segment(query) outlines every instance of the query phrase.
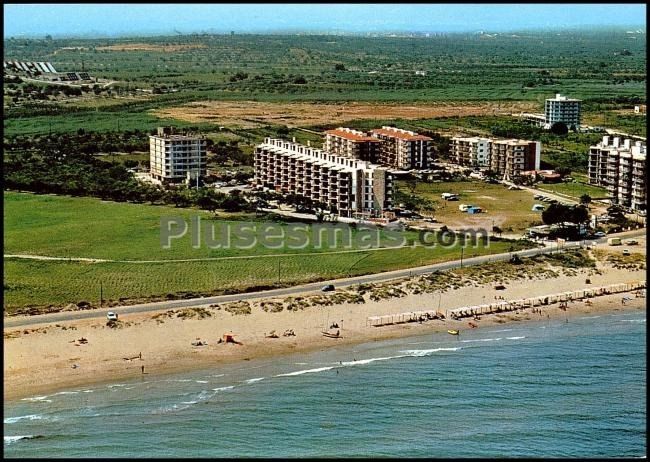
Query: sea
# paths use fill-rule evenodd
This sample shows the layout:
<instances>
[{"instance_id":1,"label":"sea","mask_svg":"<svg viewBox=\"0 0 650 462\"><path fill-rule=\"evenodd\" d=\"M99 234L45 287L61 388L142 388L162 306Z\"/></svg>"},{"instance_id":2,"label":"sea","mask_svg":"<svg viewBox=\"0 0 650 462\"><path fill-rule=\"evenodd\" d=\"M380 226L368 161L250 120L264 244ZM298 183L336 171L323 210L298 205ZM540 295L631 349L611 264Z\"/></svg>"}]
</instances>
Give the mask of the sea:
<instances>
[{"instance_id":1,"label":"sea","mask_svg":"<svg viewBox=\"0 0 650 462\"><path fill-rule=\"evenodd\" d=\"M521 322L461 331L459 336L435 333L256 360L164 376L146 375L133 380L77 388L4 403L4 457L224 457L344 458L365 457L646 457L646 310L557 319Z\"/></svg>"}]
</instances>

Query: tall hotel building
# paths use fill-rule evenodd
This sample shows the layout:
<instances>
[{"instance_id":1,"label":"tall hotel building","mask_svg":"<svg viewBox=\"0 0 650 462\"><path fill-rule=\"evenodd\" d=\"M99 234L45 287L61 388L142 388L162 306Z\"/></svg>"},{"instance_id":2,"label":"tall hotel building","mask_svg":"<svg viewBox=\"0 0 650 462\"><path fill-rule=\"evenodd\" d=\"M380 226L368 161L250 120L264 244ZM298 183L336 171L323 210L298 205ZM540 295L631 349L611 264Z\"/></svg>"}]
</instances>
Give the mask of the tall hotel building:
<instances>
[{"instance_id":1,"label":"tall hotel building","mask_svg":"<svg viewBox=\"0 0 650 462\"><path fill-rule=\"evenodd\" d=\"M452 156L460 166L488 168L507 179L520 175L523 171L536 170L540 169L541 143L536 141L518 140L514 139L498 140L474 137L452 137Z\"/></svg>"},{"instance_id":2,"label":"tall hotel building","mask_svg":"<svg viewBox=\"0 0 650 462\"><path fill-rule=\"evenodd\" d=\"M367 135L363 132L347 128L342 127L332 130L326 130L325 136L324 150L332 154L357 159L374 163L378 163L380 155L381 141L376 138Z\"/></svg>"},{"instance_id":3,"label":"tall hotel building","mask_svg":"<svg viewBox=\"0 0 650 462\"><path fill-rule=\"evenodd\" d=\"M363 160L338 155L322 150L280 139L265 138L264 143L257 146L254 155L255 183L285 194L296 194L324 204L342 217L382 217L382 211L392 209L392 176L387 169Z\"/></svg>"},{"instance_id":4,"label":"tall hotel building","mask_svg":"<svg viewBox=\"0 0 650 462\"><path fill-rule=\"evenodd\" d=\"M647 203L646 156L646 145L640 141L633 142L629 139L622 140L618 137L604 136L602 141L596 145L590 147L588 173L589 171L589 183L596 185L606 187L612 203L634 210L646 210Z\"/></svg>"},{"instance_id":5,"label":"tall hotel building","mask_svg":"<svg viewBox=\"0 0 650 462\"><path fill-rule=\"evenodd\" d=\"M174 183L184 181L192 181L206 175L206 140L200 136L194 136L174 134L171 127L159 127L157 135L150 136L150 173L152 177L160 181Z\"/></svg>"},{"instance_id":6,"label":"tall hotel building","mask_svg":"<svg viewBox=\"0 0 650 462\"><path fill-rule=\"evenodd\" d=\"M489 167L490 157L490 146L491 140L487 138L471 137L453 137L451 146L452 152L452 156L459 165L473 167Z\"/></svg>"},{"instance_id":7,"label":"tall hotel building","mask_svg":"<svg viewBox=\"0 0 650 462\"><path fill-rule=\"evenodd\" d=\"M551 128L556 122L563 122L571 130L577 130L580 126L580 122L581 100L568 98L558 93L555 98L546 99L545 104L545 116L546 128Z\"/></svg>"},{"instance_id":8,"label":"tall hotel building","mask_svg":"<svg viewBox=\"0 0 650 462\"><path fill-rule=\"evenodd\" d=\"M383 141L380 148L379 163L399 169L421 169L428 168L432 162L432 138L410 131L388 126L384 126L380 129L375 129L371 131L372 136Z\"/></svg>"}]
</instances>

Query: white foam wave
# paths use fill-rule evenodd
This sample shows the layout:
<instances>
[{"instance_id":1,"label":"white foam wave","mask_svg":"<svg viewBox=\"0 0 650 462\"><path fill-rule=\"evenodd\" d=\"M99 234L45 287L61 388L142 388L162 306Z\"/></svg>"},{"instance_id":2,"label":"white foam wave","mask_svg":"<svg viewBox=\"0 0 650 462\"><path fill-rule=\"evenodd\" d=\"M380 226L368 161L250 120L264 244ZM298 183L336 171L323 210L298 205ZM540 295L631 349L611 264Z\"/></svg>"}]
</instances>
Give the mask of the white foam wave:
<instances>
[{"instance_id":1,"label":"white foam wave","mask_svg":"<svg viewBox=\"0 0 650 462\"><path fill-rule=\"evenodd\" d=\"M381 357L358 360L346 362L343 362L342 365L347 366L363 365L378 361L382 361L404 357L404 354L399 356Z\"/></svg>"},{"instance_id":2,"label":"white foam wave","mask_svg":"<svg viewBox=\"0 0 650 462\"><path fill-rule=\"evenodd\" d=\"M420 350L406 350L401 352L409 356L419 357L431 355L431 354L442 351L456 351L462 349L459 347L454 347L452 348L440 348Z\"/></svg>"},{"instance_id":3,"label":"white foam wave","mask_svg":"<svg viewBox=\"0 0 650 462\"><path fill-rule=\"evenodd\" d=\"M492 333L507 332L514 330L512 329L501 329L503 330L498 330L488 331L488 333Z\"/></svg>"},{"instance_id":4,"label":"white foam wave","mask_svg":"<svg viewBox=\"0 0 650 462\"><path fill-rule=\"evenodd\" d=\"M86 393L91 393L95 391L91 389L87 389L89 390L84 390L81 392Z\"/></svg>"},{"instance_id":5,"label":"white foam wave","mask_svg":"<svg viewBox=\"0 0 650 462\"><path fill-rule=\"evenodd\" d=\"M646 321L646 319L624 319L619 321L624 322L642 323L645 323Z\"/></svg>"},{"instance_id":6,"label":"white foam wave","mask_svg":"<svg viewBox=\"0 0 650 462\"><path fill-rule=\"evenodd\" d=\"M60 391L62 392L58 392L51 396L62 395L72 395L77 394L80 392L78 391Z\"/></svg>"},{"instance_id":7,"label":"white foam wave","mask_svg":"<svg viewBox=\"0 0 650 462\"><path fill-rule=\"evenodd\" d=\"M302 370L288 373L280 374L276 375L276 377L293 376L306 374L311 373L315 373L333 369L335 367L333 366L328 366L330 367L326 367L311 369Z\"/></svg>"},{"instance_id":8,"label":"white foam wave","mask_svg":"<svg viewBox=\"0 0 650 462\"><path fill-rule=\"evenodd\" d=\"M25 398L21 399L24 401L41 402L46 402L50 403L53 401L46 399L49 397L46 395L44 396L38 396Z\"/></svg>"},{"instance_id":9,"label":"white foam wave","mask_svg":"<svg viewBox=\"0 0 650 462\"><path fill-rule=\"evenodd\" d=\"M125 386L127 385L125 384L111 384L113 385L108 385L107 388L126 387Z\"/></svg>"},{"instance_id":10,"label":"white foam wave","mask_svg":"<svg viewBox=\"0 0 650 462\"><path fill-rule=\"evenodd\" d=\"M33 435L17 435L15 436L4 436L4 443L7 444L11 444L24 439L32 439L37 437Z\"/></svg>"},{"instance_id":11,"label":"white foam wave","mask_svg":"<svg viewBox=\"0 0 650 462\"><path fill-rule=\"evenodd\" d=\"M514 337L506 337L506 339L511 340L517 340L527 338L524 336L516 336Z\"/></svg>"},{"instance_id":12,"label":"white foam wave","mask_svg":"<svg viewBox=\"0 0 650 462\"><path fill-rule=\"evenodd\" d=\"M192 404L196 404L199 402L197 401L184 401L186 402L181 402L181 404L192 405Z\"/></svg>"},{"instance_id":13,"label":"white foam wave","mask_svg":"<svg viewBox=\"0 0 650 462\"><path fill-rule=\"evenodd\" d=\"M499 341L503 339L501 338L487 338L483 339L476 339L462 340L459 342L463 343L482 342L495 341Z\"/></svg>"},{"instance_id":14,"label":"white foam wave","mask_svg":"<svg viewBox=\"0 0 650 462\"><path fill-rule=\"evenodd\" d=\"M197 383L204 384L208 383L208 381L202 380L196 380L195 382Z\"/></svg>"},{"instance_id":15,"label":"white foam wave","mask_svg":"<svg viewBox=\"0 0 650 462\"><path fill-rule=\"evenodd\" d=\"M235 387L233 386L224 386L226 387L221 387L212 389L212 390L217 392L232 389Z\"/></svg>"},{"instance_id":16,"label":"white foam wave","mask_svg":"<svg viewBox=\"0 0 650 462\"><path fill-rule=\"evenodd\" d=\"M38 414L31 414L29 415L19 416L7 418L4 419L4 424L8 424L15 423L21 420L41 420L45 418L42 415Z\"/></svg>"},{"instance_id":17,"label":"white foam wave","mask_svg":"<svg viewBox=\"0 0 650 462\"><path fill-rule=\"evenodd\" d=\"M259 377L261 378L255 378L249 379L245 381L246 384L250 384L264 380L264 377Z\"/></svg>"},{"instance_id":18,"label":"white foam wave","mask_svg":"<svg viewBox=\"0 0 650 462\"><path fill-rule=\"evenodd\" d=\"M578 318L580 319L594 319L602 317L600 316L587 316L583 317Z\"/></svg>"}]
</instances>

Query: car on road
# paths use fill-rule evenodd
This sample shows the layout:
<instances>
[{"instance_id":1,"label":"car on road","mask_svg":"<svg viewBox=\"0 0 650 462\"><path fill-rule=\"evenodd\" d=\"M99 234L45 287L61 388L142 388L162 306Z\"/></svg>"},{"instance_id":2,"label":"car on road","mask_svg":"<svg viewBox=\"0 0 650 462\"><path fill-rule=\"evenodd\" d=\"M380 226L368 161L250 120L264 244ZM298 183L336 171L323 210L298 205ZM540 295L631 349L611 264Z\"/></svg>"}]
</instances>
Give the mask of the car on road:
<instances>
[{"instance_id":1,"label":"car on road","mask_svg":"<svg viewBox=\"0 0 650 462\"><path fill-rule=\"evenodd\" d=\"M597 231L599 232L594 233L594 237L599 238L605 237L606 235L607 234L601 231Z\"/></svg>"},{"instance_id":2,"label":"car on road","mask_svg":"<svg viewBox=\"0 0 650 462\"><path fill-rule=\"evenodd\" d=\"M629 249L623 249L622 254L623 252L623 255L629 256L630 254L630 253Z\"/></svg>"},{"instance_id":3,"label":"car on road","mask_svg":"<svg viewBox=\"0 0 650 462\"><path fill-rule=\"evenodd\" d=\"M321 288L321 291L325 292L334 291L335 289L334 285L333 284L329 284L324 286Z\"/></svg>"},{"instance_id":4,"label":"car on road","mask_svg":"<svg viewBox=\"0 0 650 462\"><path fill-rule=\"evenodd\" d=\"M638 241L634 239L629 239L625 241L626 246L627 245L637 245L638 243Z\"/></svg>"},{"instance_id":5,"label":"car on road","mask_svg":"<svg viewBox=\"0 0 650 462\"><path fill-rule=\"evenodd\" d=\"M107 320L110 321L117 321L118 319L118 314L114 312L110 311L107 314Z\"/></svg>"}]
</instances>

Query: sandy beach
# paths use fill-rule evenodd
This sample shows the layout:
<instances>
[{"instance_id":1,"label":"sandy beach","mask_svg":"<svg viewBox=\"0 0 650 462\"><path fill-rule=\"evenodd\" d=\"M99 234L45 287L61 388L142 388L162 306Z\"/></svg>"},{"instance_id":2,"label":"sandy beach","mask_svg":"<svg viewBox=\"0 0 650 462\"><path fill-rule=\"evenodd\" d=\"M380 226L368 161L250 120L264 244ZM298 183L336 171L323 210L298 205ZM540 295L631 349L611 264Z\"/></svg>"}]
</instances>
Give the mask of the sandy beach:
<instances>
[{"instance_id":1,"label":"sandy beach","mask_svg":"<svg viewBox=\"0 0 650 462\"><path fill-rule=\"evenodd\" d=\"M493 284L467 286L442 292L422 293L362 303L343 303L274 312L254 304L250 314L233 314L227 310L206 307L193 313L194 317L177 317L179 311L123 315L115 328L108 327L105 317L69 322L52 323L4 330L4 399L14 399L97 383L134 378L145 374L164 374L202 368L218 368L220 364L298 351L321 349L336 345L358 343L452 329L467 331L469 320L436 320L378 327L369 327L367 317L411 311L438 309L443 310L491 302L500 296L508 300L646 279L646 270L601 267L598 274L586 268L559 277L509 281L505 290L496 291ZM497 324L562 317L569 319L573 316L606 311L645 309L646 299L629 294L632 298L623 305L621 294L593 298L590 304L580 301L571 302L565 311L557 305L543 306L541 314L530 310L481 316L477 329ZM342 338L328 338L321 334L334 323L338 324ZM229 331L240 344L218 342ZM293 330L296 336L282 336L286 330ZM277 338L266 337L272 330L278 334ZM208 313L202 320L195 314ZM208 345L194 346L199 341Z\"/></svg>"}]
</instances>

